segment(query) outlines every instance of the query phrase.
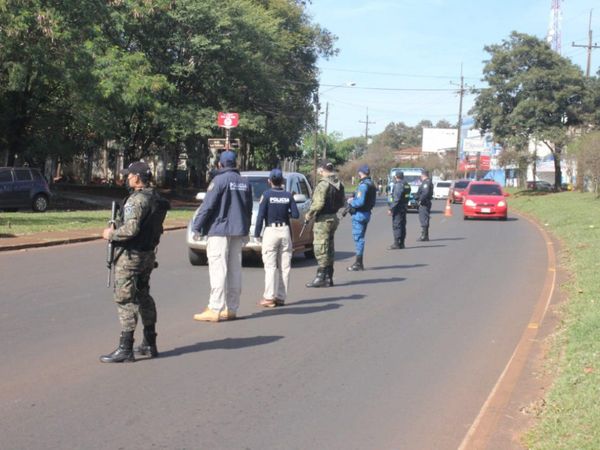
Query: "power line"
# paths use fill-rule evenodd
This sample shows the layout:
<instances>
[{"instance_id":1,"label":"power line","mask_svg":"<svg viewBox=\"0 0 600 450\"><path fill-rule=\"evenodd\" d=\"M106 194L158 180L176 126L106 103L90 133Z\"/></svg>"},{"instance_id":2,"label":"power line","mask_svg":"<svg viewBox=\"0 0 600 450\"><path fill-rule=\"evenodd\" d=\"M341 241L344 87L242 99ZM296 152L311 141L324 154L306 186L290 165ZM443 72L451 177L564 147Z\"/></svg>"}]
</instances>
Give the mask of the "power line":
<instances>
[{"instance_id":1,"label":"power line","mask_svg":"<svg viewBox=\"0 0 600 450\"><path fill-rule=\"evenodd\" d=\"M404 88L382 87L370 87L356 86L351 89L369 90L374 91L387 91L410 92L453 92L457 90L453 88ZM468 93L475 93L484 88L476 88L470 89ZM333 87L338 85L321 84L320 87ZM346 88L344 85L342 88Z\"/></svg>"},{"instance_id":2,"label":"power line","mask_svg":"<svg viewBox=\"0 0 600 450\"><path fill-rule=\"evenodd\" d=\"M438 75L429 75L409 74L390 72L363 71L359 70L343 69L326 67L322 67L322 69L326 70L343 72L354 73L358 73L374 75L394 76L412 78L421 78L444 79L456 79L456 76ZM478 80L482 77L463 77L466 79L476 79Z\"/></svg>"},{"instance_id":3,"label":"power line","mask_svg":"<svg viewBox=\"0 0 600 450\"><path fill-rule=\"evenodd\" d=\"M574 42L572 44L573 47L587 48L587 58L586 75L589 79L591 67L591 62L592 50L600 48L596 43L592 44L593 35L592 28L592 10L590 10L589 20L588 39L588 45L579 45Z\"/></svg>"}]
</instances>

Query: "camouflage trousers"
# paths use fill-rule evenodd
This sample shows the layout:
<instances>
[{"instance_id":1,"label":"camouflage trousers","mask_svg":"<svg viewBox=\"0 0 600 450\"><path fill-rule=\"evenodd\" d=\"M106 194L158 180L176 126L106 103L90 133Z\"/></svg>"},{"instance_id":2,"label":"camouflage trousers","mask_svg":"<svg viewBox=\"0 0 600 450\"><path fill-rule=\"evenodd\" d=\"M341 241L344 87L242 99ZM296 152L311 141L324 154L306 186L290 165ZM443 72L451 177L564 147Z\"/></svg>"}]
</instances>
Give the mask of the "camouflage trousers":
<instances>
[{"instance_id":1,"label":"camouflage trousers","mask_svg":"<svg viewBox=\"0 0 600 450\"><path fill-rule=\"evenodd\" d=\"M150 326L156 323L157 315L155 303L150 293L149 281L155 262L155 251L141 252L124 250L120 255L115 264L115 276L114 299L117 305L118 314L121 325L122 331L134 331L140 315L144 326ZM122 249L116 249L116 255L120 253Z\"/></svg>"},{"instance_id":2,"label":"camouflage trousers","mask_svg":"<svg viewBox=\"0 0 600 450\"><path fill-rule=\"evenodd\" d=\"M324 267L333 266L335 254L334 239L334 234L339 224L339 220L336 214L328 214L316 217L313 229L314 236L313 243L314 253L319 267Z\"/></svg>"}]
</instances>

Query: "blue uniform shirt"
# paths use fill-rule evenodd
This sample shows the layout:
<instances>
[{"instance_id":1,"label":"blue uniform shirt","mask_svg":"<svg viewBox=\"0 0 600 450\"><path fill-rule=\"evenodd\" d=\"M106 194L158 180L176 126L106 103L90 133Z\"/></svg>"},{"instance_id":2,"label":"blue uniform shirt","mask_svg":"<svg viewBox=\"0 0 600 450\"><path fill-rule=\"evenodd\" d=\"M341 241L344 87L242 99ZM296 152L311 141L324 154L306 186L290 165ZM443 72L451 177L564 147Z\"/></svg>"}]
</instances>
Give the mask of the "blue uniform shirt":
<instances>
[{"instance_id":1,"label":"blue uniform shirt","mask_svg":"<svg viewBox=\"0 0 600 450\"><path fill-rule=\"evenodd\" d=\"M259 208L255 229L254 236L259 237L261 233L264 221L267 226L274 223L290 225L290 217L295 218L299 218L299 211L291 193L286 191L281 188L273 188L264 192L261 198Z\"/></svg>"}]
</instances>

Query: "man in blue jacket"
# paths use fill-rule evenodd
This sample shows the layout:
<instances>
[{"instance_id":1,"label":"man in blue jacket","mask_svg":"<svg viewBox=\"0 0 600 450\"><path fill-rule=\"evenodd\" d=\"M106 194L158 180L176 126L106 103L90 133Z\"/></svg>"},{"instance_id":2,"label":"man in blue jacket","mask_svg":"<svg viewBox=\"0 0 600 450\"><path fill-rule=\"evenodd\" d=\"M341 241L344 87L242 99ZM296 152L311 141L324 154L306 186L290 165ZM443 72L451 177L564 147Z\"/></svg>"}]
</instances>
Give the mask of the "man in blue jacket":
<instances>
[{"instance_id":1,"label":"man in blue jacket","mask_svg":"<svg viewBox=\"0 0 600 450\"><path fill-rule=\"evenodd\" d=\"M363 258L365 243L365 237L367 226L370 220L372 208L376 205L376 189L370 177L370 170L367 165L363 165L358 170L358 174L360 179L359 184L353 198L347 200L352 216L352 232L355 244L356 254L356 259L354 264L346 269L349 271L357 271L364 270L363 262Z\"/></svg>"},{"instance_id":2,"label":"man in blue jacket","mask_svg":"<svg viewBox=\"0 0 600 450\"><path fill-rule=\"evenodd\" d=\"M247 179L242 177L236 167L236 153L227 149L220 155L219 168L209 186L203 204L191 227L198 236L207 235L207 256L209 267L210 287L211 285L208 307L201 313L194 315L194 319L200 321L218 322L220 320L232 320L236 318L240 300L242 278L241 271L242 247L247 242L251 221L253 200L251 186Z\"/></svg>"}]
</instances>

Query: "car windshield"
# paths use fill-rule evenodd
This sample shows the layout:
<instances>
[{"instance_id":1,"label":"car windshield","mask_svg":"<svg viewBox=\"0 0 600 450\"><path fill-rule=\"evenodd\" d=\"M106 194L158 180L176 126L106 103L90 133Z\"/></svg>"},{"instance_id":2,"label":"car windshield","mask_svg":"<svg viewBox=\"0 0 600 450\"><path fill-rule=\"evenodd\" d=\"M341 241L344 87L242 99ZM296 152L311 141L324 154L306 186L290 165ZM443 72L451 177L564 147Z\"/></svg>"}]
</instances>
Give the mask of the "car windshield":
<instances>
[{"instance_id":1,"label":"car windshield","mask_svg":"<svg viewBox=\"0 0 600 450\"><path fill-rule=\"evenodd\" d=\"M268 181L268 177L260 177L254 176L256 177L247 177L251 185L253 194L253 201L259 201L264 192L269 188ZM284 184L285 186L285 179Z\"/></svg>"},{"instance_id":2,"label":"car windshield","mask_svg":"<svg viewBox=\"0 0 600 450\"><path fill-rule=\"evenodd\" d=\"M445 188L450 187L450 183L448 182L438 182L436 186L441 188Z\"/></svg>"},{"instance_id":3,"label":"car windshield","mask_svg":"<svg viewBox=\"0 0 600 450\"><path fill-rule=\"evenodd\" d=\"M469 193L471 195L490 195L497 196L502 195L502 192L500 186L493 184L474 184L470 186Z\"/></svg>"},{"instance_id":4,"label":"car windshield","mask_svg":"<svg viewBox=\"0 0 600 450\"><path fill-rule=\"evenodd\" d=\"M455 184L455 188L463 189L467 187L469 183L469 181L457 181Z\"/></svg>"},{"instance_id":5,"label":"car windshield","mask_svg":"<svg viewBox=\"0 0 600 450\"><path fill-rule=\"evenodd\" d=\"M419 175L405 175L403 179L411 185L419 185L421 184L421 180Z\"/></svg>"}]
</instances>

